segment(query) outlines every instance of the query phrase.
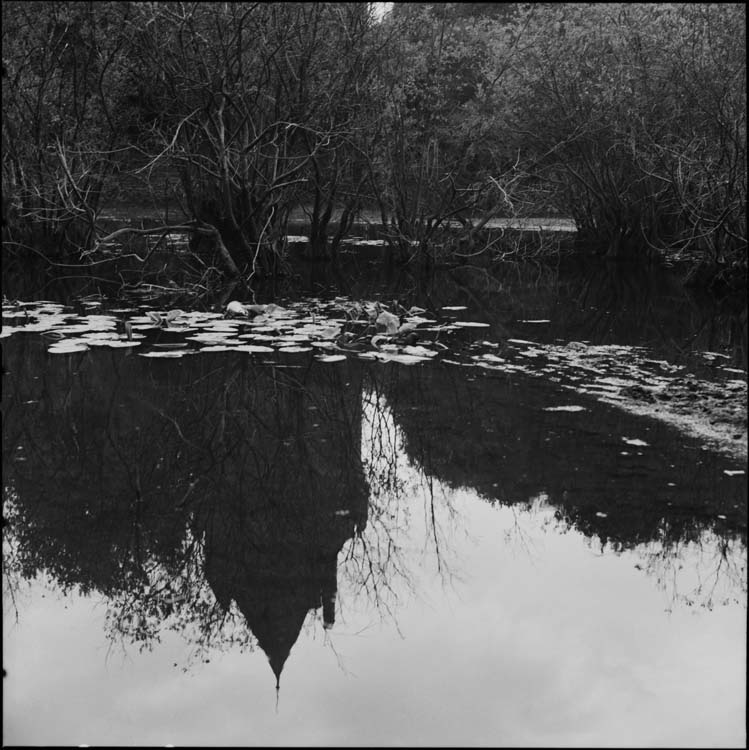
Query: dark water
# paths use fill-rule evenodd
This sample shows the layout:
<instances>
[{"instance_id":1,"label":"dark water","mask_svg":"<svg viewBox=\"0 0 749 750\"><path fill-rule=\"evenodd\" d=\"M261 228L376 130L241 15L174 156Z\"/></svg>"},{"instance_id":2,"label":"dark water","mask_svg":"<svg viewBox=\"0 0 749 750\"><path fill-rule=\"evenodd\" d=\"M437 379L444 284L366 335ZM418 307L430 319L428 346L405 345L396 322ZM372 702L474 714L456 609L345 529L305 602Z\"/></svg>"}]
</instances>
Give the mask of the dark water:
<instances>
[{"instance_id":1,"label":"dark water","mask_svg":"<svg viewBox=\"0 0 749 750\"><path fill-rule=\"evenodd\" d=\"M746 381L746 313L699 301L665 278L627 274L613 267L466 269L422 279L358 261L332 281L312 265L273 299L286 308L298 305L293 331L336 318L320 301L345 294L344 308L362 299L421 306L425 318L488 324L434 332L425 322L417 344L438 352L410 365L376 360L355 349L336 362L321 359L333 349L294 350L264 338L272 351L201 350L205 343L190 342L189 355L160 358L140 354L178 352L187 335L167 327L147 329L137 347L92 346L81 352L57 353L49 331L10 329L39 321L7 303L3 343L4 649L4 742L11 744L62 744L744 746L746 686L746 461L706 446L665 422L634 415L581 389L565 388L563 372L548 372L518 340L547 348L573 341L634 353L638 362L660 361L705 380ZM142 311L118 302L64 299L72 316L55 328L100 316L137 320ZM5 295L10 299L55 299L51 287Z\"/></svg>"}]
</instances>

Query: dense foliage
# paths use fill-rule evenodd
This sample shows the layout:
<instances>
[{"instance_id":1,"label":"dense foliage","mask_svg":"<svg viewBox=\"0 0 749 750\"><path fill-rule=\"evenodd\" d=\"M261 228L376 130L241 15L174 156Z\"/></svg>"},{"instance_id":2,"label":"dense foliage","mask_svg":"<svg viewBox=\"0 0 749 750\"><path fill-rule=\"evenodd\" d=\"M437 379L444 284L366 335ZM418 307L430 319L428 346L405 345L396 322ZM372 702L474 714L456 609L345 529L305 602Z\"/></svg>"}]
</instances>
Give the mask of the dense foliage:
<instances>
[{"instance_id":1,"label":"dense foliage","mask_svg":"<svg viewBox=\"0 0 749 750\"><path fill-rule=\"evenodd\" d=\"M3 2L3 151L4 241L20 246L46 241L94 257L113 232L102 225L102 212L140 180L144 191L165 191L163 226L189 228L227 273L249 276L277 271L287 254L287 229L292 212L302 210L310 226L309 256L330 256L362 210L379 214L387 240L403 259L433 256L449 235L451 251L481 252L487 243L480 230L496 217L552 215L574 217L582 238L609 255L685 257L718 273L746 271L746 79L745 6L738 4L397 4L381 18L369 3L216 3L52 2Z\"/></svg>"},{"instance_id":2,"label":"dense foliage","mask_svg":"<svg viewBox=\"0 0 749 750\"><path fill-rule=\"evenodd\" d=\"M523 51L515 57L504 88L508 98L501 112L503 131L524 154L552 203L576 219L579 228L599 240L607 240L612 254L637 253L646 248L694 253L712 262L746 259L746 76L745 7L732 4L563 4L526 10L521 23L524 30Z\"/></svg>"}]
</instances>

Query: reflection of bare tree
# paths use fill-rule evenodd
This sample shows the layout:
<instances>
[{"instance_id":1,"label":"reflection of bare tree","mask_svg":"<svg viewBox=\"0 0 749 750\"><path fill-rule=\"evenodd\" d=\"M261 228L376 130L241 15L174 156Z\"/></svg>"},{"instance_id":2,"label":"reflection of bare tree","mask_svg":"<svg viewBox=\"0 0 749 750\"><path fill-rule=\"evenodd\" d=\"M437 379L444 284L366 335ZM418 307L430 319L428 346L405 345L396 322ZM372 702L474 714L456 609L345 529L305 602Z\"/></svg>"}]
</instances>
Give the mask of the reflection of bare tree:
<instances>
[{"instance_id":1,"label":"reflection of bare tree","mask_svg":"<svg viewBox=\"0 0 749 750\"><path fill-rule=\"evenodd\" d=\"M4 608L2 616L18 618L18 598L22 579L22 567L17 542L13 537L10 530L15 522L16 513L15 492L11 486L3 486L3 512L2 545L3 574L2 579L3 602Z\"/></svg>"},{"instance_id":2,"label":"reflection of bare tree","mask_svg":"<svg viewBox=\"0 0 749 750\"><path fill-rule=\"evenodd\" d=\"M398 534L408 522L409 507L403 501L405 487L398 466L401 457L395 428L382 396L375 389L363 392L362 407L363 430L362 449L362 463L370 491L368 522L365 532L354 537L345 547L342 562L342 571L354 588L375 604L378 610L392 614L398 599L396 581L409 585L409 578Z\"/></svg>"},{"instance_id":3,"label":"reflection of bare tree","mask_svg":"<svg viewBox=\"0 0 749 750\"><path fill-rule=\"evenodd\" d=\"M543 410L560 398L551 388L490 372L474 371L469 379L461 367L435 366L427 368L392 368L385 392L394 417L403 433L405 453L429 475L454 488L473 487L490 502L527 509L535 498L543 497L553 509L558 528L573 528L612 551L658 549L661 559L677 565L684 546L702 544L706 550L735 549L746 553L746 483L725 477L720 457L699 451L684 438L674 439L667 426L649 425L649 448L628 457L624 465L620 457L621 435L636 434L642 428L637 418L580 396L584 412L562 414ZM719 577L740 594L747 589L738 554L714 567ZM521 529L513 540L522 545ZM642 566L655 575L657 566ZM708 594L704 584L699 591Z\"/></svg>"},{"instance_id":4,"label":"reflection of bare tree","mask_svg":"<svg viewBox=\"0 0 749 750\"><path fill-rule=\"evenodd\" d=\"M337 554L344 542L367 526L367 490L360 462L361 414L357 367L259 368L243 357L197 357L184 367L153 365L140 358L102 353L77 359L54 358L43 367L44 349L29 340L5 352L13 386L4 390L4 457L6 486L16 488L18 510L9 528L18 546L22 576L48 571L62 586L102 592L110 601L109 621L113 634L146 646L166 628L191 630L190 637L197 647L260 643L278 672L308 611L321 606L327 626L335 620Z\"/></svg>"},{"instance_id":5,"label":"reflection of bare tree","mask_svg":"<svg viewBox=\"0 0 749 750\"><path fill-rule=\"evenodd\" d=\"M716 606L745 602L747 591L747 549L736 539L723 539L712 533L705 533L698 540L691 542L673 542L667 545L655 542L636 548L635 552L641 560L636 566L652 577L667 599L669 610L681 604L690 607L698 606L711 610Z\"/></svg>"},{"instance_id":6,"label":"reflection of bare tree","mask_svg":"<svg viewBox=\"0 0 749 750\"><path fill-rule=\"evenodd\" d=\"M170 571L156 559L149 559L143 567L143 580L110 596L107 603L107 633L114 646L117 642L123 647L129 643L137 644L141 650L151 648L165 630L181 632L193 646L192 658L199 659L213 649L227 650L231 649L254 650L256 642L248 628L244 617L236 606L221 607L204 575L204 543L193 538L188 529L183 546L183 563L180 571Z\"/></svg>"},{"instance_id":7,"label":"reflection of bare tree","mask_svg":"<svg viewBox=\"0 0 749 750\"><path fill-rule=\"evenodd\" d=\"M18 547L19 573L28 579L45 570L63 587L100 592L107 597L109 633L113 643L134 643L148 649L167 629L183 632L194 646L197 659L210 648L263 648L278 676L309 612L319 609L325 628L335 622L338 560L345 574L369 603L390 614L411 582L407 559L414 551L402 547L415 526L424 524L424 539L437 546L441 557L446 531L435 524L438 495L426 485L414 493L414 473L408 474L401 441L375 378L361 400L363 371L355 362L333 367L287 368L255 367L245 358L203 356L185 360L182 367L104 352L78 358L51 358L43 367L44 350L29 338L7 348L6 362L13 381L5 391L6 486L17 487L18 510L7 527ZM406 501L413 494L425 500L422 508Z\"/></svg>"},{"instance_id":8,"label":"reflection of bare tree","mask_svg":"<svg viewBox=\"0 0 749 750\"><path fill-rule=\"evenodd\" d=\"M370 502L368 523L365 532L350 540L346 546L340 569L352 589L382 614L386 614L397 624L397 610L403 598L417 595L415 569L425 558L434 561L434 573L441 577L443 584L450 585L457 575L450 557L452 535L467 532L464 521L453 507L450 494L419 465L410 463L403 447L403 437L385 396L388 380L379 369L370 371L363 397L363 422L362 461L370 489Z\"/></svg>"}]
</instances>

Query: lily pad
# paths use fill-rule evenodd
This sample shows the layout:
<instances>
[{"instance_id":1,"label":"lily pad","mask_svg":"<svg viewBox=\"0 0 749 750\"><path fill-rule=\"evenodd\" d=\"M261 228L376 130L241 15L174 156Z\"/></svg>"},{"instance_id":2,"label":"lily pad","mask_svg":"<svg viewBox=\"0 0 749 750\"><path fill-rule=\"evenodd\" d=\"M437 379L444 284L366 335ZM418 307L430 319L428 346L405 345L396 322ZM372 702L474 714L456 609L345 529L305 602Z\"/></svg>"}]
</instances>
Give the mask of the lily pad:
<instances>
[{"instance_id":1,"label":"lily pad","mask_svg":"<svg viewBox=\"0 0 749 750\"><path fill-rule=\"evenodd\" d=\"M153 358L180 358L191 353L191 350L185 349L180 350L170 350L160 351L140 352L138 356Z\"/></svg>"},{"instance_id":2,"label":"lily pad","mask_svg":"<svg viewBox=\"0 0 749 750\"><path fill-rule=\"evenodd\" d=\"M117 340L104 340L100 341L97 341L95 345L101 345L106 346L112 348L129 348L133 347L140 346L141 342L139 341ZM89 342L93 344L95 342Z\"/></svg>"},{"instance_id":3,"label":"lily pad","mask_svg":"<svg viewBox=\"0 0 749 750\"><path fill-rule=\"evenodd\" d=\"M63 354L88 351L89 349L88 345L79 341L61 341L50 346L47 350L50 353L58 354Z\"/></svg>"},{"instance_id":4,"label":"lily pad","mask_svg":"<svg viewBox=\"0 0 749 750\"><path fill-rule=\"evenodd\" d=\"M235 351L239 351L251 353L271 353L275 351L275 349L271 347L262 345L258 345L242 344L242 345L235 347Z\"/></svg>"},{"instance_id":5,"label":"lily pad","mask_svg":"<svg viewBox=\"0 0 749 750\"><path fill-rule=\"evenodd\" d=\"M405 346L402 350L403 353L408 355L426 358L429 358L437 356L438 352L428 349L422 346Z\"/></svg>"},{"instance_id":6,"label":"lily pad","mask_svg":"<svg viewBox=\"0 0 749 750\"><path fill-rule=\"evenodd\" d=\"M378 360L385 362L393 362L406 365L411 365L426 361L428 361L428 358L407 354L387 352L375 352L374 355Z\"/></svg>"}]
</instances>

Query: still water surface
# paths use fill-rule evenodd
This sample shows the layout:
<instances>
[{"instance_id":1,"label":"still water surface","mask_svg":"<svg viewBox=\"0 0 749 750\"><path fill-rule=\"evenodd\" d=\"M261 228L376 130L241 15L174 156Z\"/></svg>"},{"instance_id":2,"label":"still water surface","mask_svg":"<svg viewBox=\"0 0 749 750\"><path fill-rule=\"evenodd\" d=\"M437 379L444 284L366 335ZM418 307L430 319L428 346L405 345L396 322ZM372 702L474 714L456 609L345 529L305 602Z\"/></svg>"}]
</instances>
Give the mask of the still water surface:
<instances>
[{"instance_id":1,"label":"still water surface","mask_svg":"<svg viewBox=\"0 0 749 750\"><path fill-rule=\"evenodd\" d=\"M142 325L138 347L100 345L123 319L141 320L143 310L107 305L72 306L62 321L57 307L5 305L3 351L4 629L4 742L17 744L744 746L746 685L746 463L654 419L634 415L565 380L572 365L547 356L573 339L589 347L616 346L614 359L653 360L703 378L746 379L745 342L717 313L686 298L618 279L518 273L514 280L459 277L397 291L402 309L421 306L417 354L347 351L322 346L334 324L345 326L355 300L392 299L393 287L326 289L321 297L276 298L288 316L245 325L196 314L183 326ZM90 338L86 350L55 354L49 331ZM705 365L704 351L721 354L725 372ZM190 335L189 356L139 356L178 351Z\"/></svg>"}]
</instances>

